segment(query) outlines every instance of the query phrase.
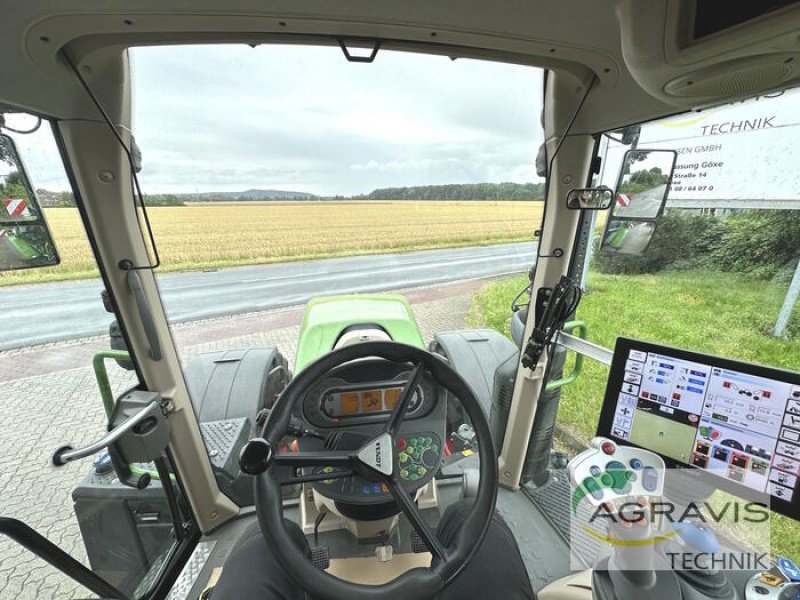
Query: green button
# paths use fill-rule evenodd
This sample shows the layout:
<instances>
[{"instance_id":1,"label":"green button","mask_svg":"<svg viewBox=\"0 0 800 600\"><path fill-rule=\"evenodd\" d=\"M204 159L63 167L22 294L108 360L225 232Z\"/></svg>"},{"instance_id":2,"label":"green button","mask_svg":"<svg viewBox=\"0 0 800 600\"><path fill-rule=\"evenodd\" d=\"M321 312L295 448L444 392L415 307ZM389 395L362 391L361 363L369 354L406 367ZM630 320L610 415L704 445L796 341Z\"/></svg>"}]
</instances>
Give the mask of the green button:
<instances>
[{"instance_id":1,"label":"green button","mask_svg":"<svg viewBox=\"0 0 800 600\"><path fill-rule=\"evenodd\" d=\"M406 463L409 459L408 455L404 452L401 452L399 455L399 460L401 464L404 463Z\"/></svg>"},{"instance_id":2,"label":"green button","mask_svg":"<svg viewBox=\"0 0 800 600\"><path fill-rule=\"evenodd\" d=\"M409 439L408 442L410 446L414 446L418 443L418 439L415 437L413 437Z\"/></svg>"},{"instance_id":3,"label":"green button","mask_svg":"<svg viewBox=\"0 0 800 600\"><path fill-rule=\"evenodd\" d=\"M322 473L328 474L333 473L335 469L331 466L327 466L322 469ZM325 479L324 481L323 479L323 484L328 485L334 484L335 480L333 479Z\"/></svg>"},{"instance_id":4,"label":"green button","mask_svg":"<svg viewBox=\"0 0 800 600\"><path fill-rule=\"evenodd\" d=\"M411 473L408 475L408 479L412 481L415 481L420 478L419 477L416 473Z\"/></svg>"},{"instance_id":5,"label":"green button","mask_svg":"<svg viewBox=\"0 0 800 600\"><path fill-rule=\"evenodd\" d=\"M417 474L422 477L423 476L427 473L427 469L426 468L422 466L418 466L417 469Z\"/></svg>"},{"instance_id":6,"label":"green button","mask_svg":"<svg viewBox=\"0 0 800 600\"><path fill-rule=\"evenodd\" d=\"M591 477L586 477L582 484L585 490L589 492L595 499L599 500L603 498L604 493L595 479Z\"/></svg>"},{"instance_id":7,"label":"green button","mask_svg":"<svg viewBox=\"0 0 800 600\"><path fill-rule=\"evenodd\" d=\"M424 440L426 445L430 445L432 442L432 438L430 437L425 437Z\"/></svg>"},{"instance_id":8,"label":"green button","mask_svg":"<svg viewBox=\"0 0 800 600\"><path fill-rule=\"evenodd\" d=\"M432 445L431 443L431 448L433 451L438 453L438 447L434 442Z\"/></svg>"},{"instance_id":9,"label":"green button","mask_svg":"<svg viewBox=\"0 0 800 600\"><path fill-rule=\"evenodd\" d=\"M406 453L409 455L413 455L413 454L416 450L417 449L413 446L411 445L406 448Z\"/></svg>"},{"instance_id":10,"label":"green button","mask_svg":"<svg viewBox=\"0 0 800 600\"><path fill-rule=\"evenodd\" d=\"M606 472L600 476L600 481L603 486L607 487L611 487L615 482L615 480L613 476Z\"/></svg>"},{"instance_id":11,"label":"green button","mask_svg":"<svg viewBox=\"0 0 800 600\"><path fill-rule=\"evenodd\" d=\"M409 473L406 469L402 469L401 471L400 469L400 476L401 478L406 479L409 477Z\"/></svg>"}]
</instances>

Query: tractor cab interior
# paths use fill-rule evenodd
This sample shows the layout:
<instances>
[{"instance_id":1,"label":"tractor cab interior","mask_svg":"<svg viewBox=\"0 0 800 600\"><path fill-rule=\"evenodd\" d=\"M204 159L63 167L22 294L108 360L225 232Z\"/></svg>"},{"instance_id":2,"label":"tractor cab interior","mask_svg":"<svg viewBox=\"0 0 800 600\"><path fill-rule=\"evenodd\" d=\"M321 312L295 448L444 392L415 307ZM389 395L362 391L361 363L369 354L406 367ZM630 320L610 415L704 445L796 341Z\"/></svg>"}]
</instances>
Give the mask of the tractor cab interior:
<instances>
[{"instance_id":1,"label":"tractor cab interior","mask_svg":"<svg viewBox=\"0 0 800 600\"><path fill-rule=\"evenodd\" d=\"M114 322L91 363L102 401L87 409L87 392L63 392L71 407L31 461L47 465L47 478L69 480L69 500L57 526L32 516L40 491L8 474L15 504L0 502L0 533L9 550L0 560L0 596L143 599L313 598L333 600L387 598L691 599L799 598L800 384L792 307L800 288L794 233L773 242L785 226L799 233L796 157L800 71L800 5L793 1L634 0L545 2L286 2L136 1L118 5L85 0L66 5L34 0L0 8L0 276L0 305L20 303L14 278L43 266L43 282L75 259L62 247L63 215L37 181L46 170L33 156L42 122L64 174L64 189L86 235L102 288L101 329ZM178 177L280 176L297 183L332 156L343 193L270 196L268 218L257 217L247 197L226 196L225 217L204 216L179 248L162 222L173 200L184 215L223 210ZM426 185L365 195L346 178L395 183L417 168L443 186L451 180L543 181L538 188L505 183L426 196ZM35 348L49 375L29 380L31 391L66 390L78 364L55 372L50 363L62 342ZM249 150L259 163L223 157L211 130L221 124L233 131L223 145ZM257 122L264 105L276 113L270 134L290 133L267 149ZM43 309L27 329L65 326L67 315ZM48 565L41 576L14 561L20 547ZM0 340L0 360L23 364L25 349ZM441 118L465 127L446 141L432 98L441 98ZM788 291L772 337L761 319ZM285 77L285 89L248 68L257 63ZM469 145L466 159L490 164L478 174L454 158ZM426 144L444 153L436 160L413 153ZM463 200L444 217L436 200ZM365 141L389 122L392 129L370 147ZM164 195L146 196L149 181L163 184ZM29 131L18 124L21 113L39 122ZM750 271L735 281L729 273L746 262ZM467 263L493 266L467 275ZM443 275L425 279L436 260ZM194 270L187 280L165 271ZM203 259L185 258L202 245ZM739 253L734 242L759 248Z\"/></svg>"}]
</instances>

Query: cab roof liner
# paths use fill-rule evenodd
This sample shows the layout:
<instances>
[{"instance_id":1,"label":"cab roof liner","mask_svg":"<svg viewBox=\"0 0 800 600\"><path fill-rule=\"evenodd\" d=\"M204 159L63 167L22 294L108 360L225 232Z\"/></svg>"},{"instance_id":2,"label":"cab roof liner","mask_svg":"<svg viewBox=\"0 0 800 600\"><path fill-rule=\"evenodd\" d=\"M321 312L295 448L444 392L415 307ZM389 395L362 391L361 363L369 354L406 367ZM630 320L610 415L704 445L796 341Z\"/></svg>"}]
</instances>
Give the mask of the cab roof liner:
<instances>
[{"instance_id":1,"label":"cab roof liner","mask_svg":"<svg viewBox=\"0 0 800 600\"><path fill-rule=\"evenodd\" d=\"M339 45L344 38L350 47L382 45L382 51L393 49L528 64L568 74L574 79L575 99L579 99L594 74L598 79L575 127L574 133L596 132L797 84L800 80L800 51L796 33L800 26L800 4L791 3L697 41L694 0L612 0L599 4L591 0L473 3L468 10L458 0L443 0L434 4L421 0L398 3L357 0L342 4L319 0L262 2L251 0L234 0L223 7L211 0L191 2L140 0L112 6L101 0L86 0L65 4L51 0L13 3L0 24L1 79L0 103L63 119L97 119L95 111L61 57L62 49L66 50L101 96L114 94L114 86L124 85L127 60L120 60L126 48L144 45L211 43L286 43Z\"/></svg>"}]
</instances>

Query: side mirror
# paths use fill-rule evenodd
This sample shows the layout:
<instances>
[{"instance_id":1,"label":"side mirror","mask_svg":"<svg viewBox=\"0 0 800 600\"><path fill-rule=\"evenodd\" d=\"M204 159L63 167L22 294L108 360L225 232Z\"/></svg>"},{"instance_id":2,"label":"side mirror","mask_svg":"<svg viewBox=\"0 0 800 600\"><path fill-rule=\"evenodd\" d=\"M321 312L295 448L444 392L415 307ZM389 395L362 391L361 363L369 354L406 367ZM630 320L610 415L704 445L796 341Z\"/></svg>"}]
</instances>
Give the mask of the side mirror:
<instances>
[{"instance_id":1,"label":"side mirror","mask_svg":"<svg viewBox=\"0 0 800 600\"><path fill-rule=\"evenodd\" d=\"M604 186L596 188L583 188L570 190L567 196L567 208L571 210L605 210L611 207L614 197L613 190Z\"/></svg>"},{"instance_id":2,"label":"side mirror","mask_svg":"<svg viewBox=\"0 0 800 600\"><path fill-rule=\"evenodd\" d=\"M673 150L636 150L626 151L614 196L616 200L604 230L600 250L605 253L633 255L640 255L645 252L653 236L659 219L663 212L672 178L677 155Z\"/></svg>"},{"instance_id":3,"label":"side mirror","mask_svg":"<svg viewBox=\"0 0 800 600\"><path fill-rule=\"evenodd\" d=\"M10 137L0 134L0 271L6 271L56 265L60 262L53 240L41 209L36 198L31 184L13 141Z\"/></svg>"},{"instance_id":4,"label":"side mirror","mask_svg":"<svg viewBox=\"0 0 800 600\"><path fill-rule=\"evenodd\" d=\"M636 256L643 254L652 239L656 226L656 221L637 221L629 219L608 219L602 240L601 252Z\"/></svg>"}]
</instances>

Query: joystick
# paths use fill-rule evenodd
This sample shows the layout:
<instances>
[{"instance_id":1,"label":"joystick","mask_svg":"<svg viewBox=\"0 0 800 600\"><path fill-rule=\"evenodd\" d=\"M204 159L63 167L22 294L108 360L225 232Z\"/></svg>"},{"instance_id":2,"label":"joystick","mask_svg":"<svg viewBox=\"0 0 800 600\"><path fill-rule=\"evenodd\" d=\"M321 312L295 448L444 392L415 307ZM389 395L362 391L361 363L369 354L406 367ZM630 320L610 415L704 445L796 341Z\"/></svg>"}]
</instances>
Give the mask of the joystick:
<instances>
[{"instance_id":1,"label":"joystick","mask_svg":"<svg viewBox=\"0 0 800 600\"><path fill-rule=\"evenodd\" d=\"M645 598L652 600L669 600L681 597L680 582L672 571L657 569L656 562L660 560L655 548L656 542L650 518L649 500L660 497L663 493L665 464L662 458L649 451L619 445L608 439L599 437L592 440L591 447L571 460L567 470L575 489L572 497L573 509L585 499L593 506L602 507L614 517L609 519L608 538L614 549L612 556L599 562L593 569L593 590L597 599L634 600Z\"/></svg>"}]
</instances>

